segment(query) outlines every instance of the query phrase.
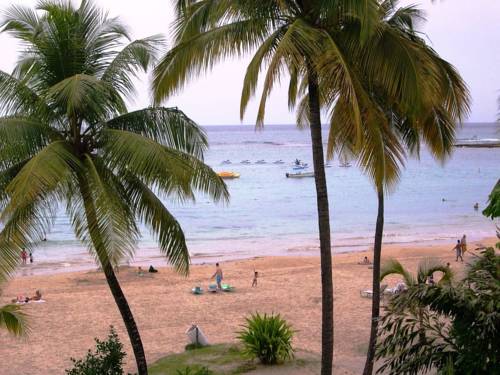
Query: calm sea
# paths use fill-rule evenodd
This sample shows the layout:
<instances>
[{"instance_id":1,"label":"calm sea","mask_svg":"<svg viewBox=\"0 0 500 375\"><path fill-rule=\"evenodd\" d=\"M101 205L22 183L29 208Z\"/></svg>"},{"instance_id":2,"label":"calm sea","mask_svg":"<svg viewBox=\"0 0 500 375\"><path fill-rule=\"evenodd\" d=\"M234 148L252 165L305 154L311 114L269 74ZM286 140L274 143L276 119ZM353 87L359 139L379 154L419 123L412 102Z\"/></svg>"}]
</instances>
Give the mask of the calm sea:
<instances>
[{"instance_id":1,"label":"calm sea","mask_svg":"<svg viewBox=\"0 0 500 375\"><path fill-rule=\"evenodd\" d=\"M287 179L285 173L291 171L292 162L297 158L312 164L309 131L299 131L293 126L269 126L257 133L252 126L212 126L206 128L211 143L205 161L217 171L228 170L240 173L241 178L227 181L231 197L230 204L226 206L213 204L206 197L200 196L195 203L182 206L169 202L165 202L184 228L193 262L200 262L269 255L313 255L318 253L315 187L313 178ZM387 197L386 206L384 244L400 244L450 242L466 233L471 241L494 235L494 224L481 215L489 193L500 175L500 149L470 148L456 148L452 157L443 165L434 160L424 148L420 160L408 160L400 182L395 190ZM372 246L377 202L375 192L368 178L361 173L357 167L340 168L337 161L332 161L326 171L331 210L333 247L335 252L366 250ZM21 273L29 273L82 269L94 267L93 259L82 245L75 240L67 217L62 214L56 218L54 226L46 241L38 245L34 253L35 265L22 268ZM138 246L133 264L166 264L146 231ZM460 130L459 139L485 139L500 138L497 124L467 124ZM477 212L473 207L476 201L480 208ZM241 164L242 160L249 160L252 164ZM272 164L281 159L285 164ZM232 164L221 164L229 159ZM262 159L266 164L255 164Z\"/></svg>"}]
</instances>

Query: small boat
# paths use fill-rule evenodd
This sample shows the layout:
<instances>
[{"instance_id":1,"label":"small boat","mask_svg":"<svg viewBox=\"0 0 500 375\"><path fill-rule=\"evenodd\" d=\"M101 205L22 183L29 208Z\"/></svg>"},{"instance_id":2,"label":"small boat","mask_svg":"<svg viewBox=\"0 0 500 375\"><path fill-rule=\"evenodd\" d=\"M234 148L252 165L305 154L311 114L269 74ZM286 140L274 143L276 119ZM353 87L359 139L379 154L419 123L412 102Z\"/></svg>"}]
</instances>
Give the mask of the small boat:
<instances>
[{"instance_id":1,"label":"small boat","mask_svg":"<svg viewBox=\"0 0 500 375\"><path fill-rule=\"evenodd\" d=\"M347 167L351 167L351 164L350 163L346 161L347 162L341 162L339 165L339 167L345 167L343 168Z\"/></svg>"},{"instance_id":2,"label":"small boat","mask_svg":"<svg viewBox=\"0 0 500 375\"><path fill-rule=\"evenodd\" d=\"M315 177L314 172L297 172L293 173L287 173L284 175L288 178L298 178L311 177Z\"/></svg>"},{"instance_id":3,"label":"small boat","mask_svg":"<svg viewBox=\"0 0 500 375\"><path fill-rule=\"evenodd\" d=\"M266 161L264 160L260 160L256 161L256 164L266 164Z\"/></svg>"},{"instance_id":4,"label":"small boat","mask_svg":"<svg viewBox=\"0 0 500 375\"><path fill-rule=\"evenodd\" d=\"M284 164L285 162L284 161L280 159L281 160L274 161L273 164Z\"/></svg>"},{"instance_id":5,"label":"small boat","mask_svg":"<svg viewBox=\"0 0 500 375\"><path fill-rule=\"evenodd\" d=\"M220 163L224 165L231 164L233 163L229 160L225 160Z\"/></svg>"},{"instance_id":6,"label":"small boat","mask_svg":"<svg viewBox=\"0 0 500 375\"><path fill-rule=\"evenodd\" d=\"M303 170L308 168L308 164L303 164L301 165L297 165L292 168L295 170Z\"/></svg>"},{"instance_id":7,"label":"small boat","mask_svg":"<svg viewBox=\"0 0 500 375\"><path fill-rule=\"evenodd\" d=\"M228 171L222 171L217 173L217 175L223 179L232 179L239 178L240 176L240 174L236 172Z\"/></svg>"},{"instance_id":8,"label":"small boat","mask_svg":"<svg viewBox=\"0 0 500 375\"><path fill-rule=\"evenodd\" d=\"M250 164L252 163L248 160L245 160L241 161L241 164Z\"/></svg>"}]
</instances>

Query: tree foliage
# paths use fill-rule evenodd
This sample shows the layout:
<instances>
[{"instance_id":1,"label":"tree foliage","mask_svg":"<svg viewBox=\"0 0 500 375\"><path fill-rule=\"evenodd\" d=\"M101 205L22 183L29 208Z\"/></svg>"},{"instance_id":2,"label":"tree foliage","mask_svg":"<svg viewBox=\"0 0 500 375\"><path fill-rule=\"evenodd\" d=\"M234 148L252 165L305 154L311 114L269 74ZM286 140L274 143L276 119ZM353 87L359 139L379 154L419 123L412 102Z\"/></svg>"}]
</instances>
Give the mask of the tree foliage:
<instances>
[{"instance_id":1,"label":"tree foliage","mask_svg":"<svg viewBox=\"0 0 500 375\"><path fill-rule=\"evenodd\" d=\"M175 268L184 273L188 272L189 256L183 231L161 199L192 200L197 190L218 201L228 200L228 192L223 182L203 161L203 154L207 147L207 137L203 130L177 108L152 107L128 113L124 100L134 94L133 78L151 67L164 41L159 35L131 41L127 29L118 18L111 18L89 1L83 0L77 9L68 1L39 1L36 9L20 6L12 6L6 10L1 24L2 32L12 35L23 47L13 73L0 72L0 221L4 227L0 233L0 278L9 277L17 266L21 249L34 247L50 230L55 213L60 206L66 210L77 237L85 243L99 262L116 264L122 259L133 255L140 235L137 222L142 221L158 241L160 250Z\"/></svg>"},{"instance_id":2,"label":"tree foliage","mask_svg":"<svg viewBox=\"0 0 500 375\"><path fill-rule=\"evenodd\" d=\"M482 375L497 373L500 365L499 331L500 323L500 257L492 247L484 250L476 262L471 265L464 280L454 284L449 282L432 285L421 283L409 287L408 291L394 297L388 306L387 313L382 320L382 339L377 348L377 358L385 361L378 371L393 374L417 374L432 370L440 374L470 375L475 374ZM424 307L421 319L416 319L413 308L417 304ZM419 333L423 330L425 334L423 340Z\"/></svg>"}]
</instances>

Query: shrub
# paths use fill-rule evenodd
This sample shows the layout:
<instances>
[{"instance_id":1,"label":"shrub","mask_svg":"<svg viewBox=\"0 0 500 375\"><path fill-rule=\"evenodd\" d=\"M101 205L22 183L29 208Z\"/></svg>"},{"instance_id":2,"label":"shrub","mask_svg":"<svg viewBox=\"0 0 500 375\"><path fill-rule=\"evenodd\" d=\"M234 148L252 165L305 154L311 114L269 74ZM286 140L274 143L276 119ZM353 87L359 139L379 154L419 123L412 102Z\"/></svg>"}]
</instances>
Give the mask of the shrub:
<instances>
[{"instance_id":1,"label":"shrub","mask_svg":"<svg viewBox=\"0 0 500 375\"><path fill-rule=\"evenodd\" d=\"M282 361L293 358L293 350L291 342L294 332L291 327L279 314L263 315L257 313L245 319L247 323L239 333L238 337L242 342L244 346L243 353L251 357L259 359L262 364L275 364Z\"/></svg>"},{"instance_id":2,"label":"shrub","mask_svg":"<svg viewBox=\"0 0 500 375\"><path fill-rule=\"evenodd\" d=\"M74 368L66 370L66 375L123 375L123 362L126 354L123 350L123 346L118 337L112 325L110 328L110 332L106 341L101 341L95 337L96 347L95 352L93 352L89 349L85 358L77 360L73 358L71 358Z\"/></svg>"}]
</instances>

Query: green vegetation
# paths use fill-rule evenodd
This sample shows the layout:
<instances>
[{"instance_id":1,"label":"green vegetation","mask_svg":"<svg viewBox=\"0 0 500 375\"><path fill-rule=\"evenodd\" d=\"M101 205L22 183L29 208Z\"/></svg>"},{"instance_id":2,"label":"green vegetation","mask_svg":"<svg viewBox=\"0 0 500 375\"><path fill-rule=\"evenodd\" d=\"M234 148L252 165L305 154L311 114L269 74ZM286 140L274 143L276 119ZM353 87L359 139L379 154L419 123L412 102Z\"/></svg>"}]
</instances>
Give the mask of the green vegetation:
<instances>
[{"instance_id":1,"label":"green vegetation","mask_svg":"<svg viewBox=\"0 0 500 375\"><path fill-rule=\"evenodd\" d=\"M219 344L168 356L161 359L150 366L149 371L151 375L164 375L179 374L185 374L187 370L192 375L201 370L202 375L205 368L217 375L233 375L250 373L262 371L266 373L273 369L285 374L289 373L294 374L303 374L306 370L310 373L318 373L320 366L320 362L318 356L305 352L299 352L296 358L274 367L265 366L249 360L241 346L228 344Z\"/></svg>"},{"instance_id":2,"label":"green vegetation","mask_svg":"<svg viewBox=\"0 0 500 375\"><path fill-rule=\"evenodd\" d=\"M205 367L218 374L234 374L243 373L247 370L255 369L255 365L250 363L240 347L232 345L220 344L187 351L183 353L170 355L152 364L149 368L151 375L161 375L174 374L179 371L186 371L187 367L191 372L200 371Z\"/></svg>"},{"instance_id":3,"label":"green vegetation","mask_svg":"<svg viewBox=\"0 0 500 375\"><path fill-rule=\"evenodd\" d=\"M408 291L393 297L381 322L382 339L377 348L377 358L384 361L378 372L392 374L419 374L428 371L434 371L441 374L467 375L471 374L484 375L497 373L500 366L499 330L500 324L500 257L492 247L484 250L478 260L469 267L466 277L456 284L446 282L430 285L421 282L410 285Z\"/></svg>"},{"instance_id":4,"label":"green vegetation","mask_svg":"<svg viewBox=\"0 0 500 375\"><path fill-rule=\"evenodd\" d=\"M9 304L0 307L0 329L5 329L11 334L15 336L23 336L29 333L30 328L27 322L27 317L19 305Z\"/></svg>"},{"instance_id":5,"label":"green vegetation","mask_svg":"<svg viewBox=\"0 0 500 375\"><path fill-rule=\"evenodd\" d=\"M489 196L489 203L488 205L483 212L483 216L484 215L491 218L491 219L500 218L500 179L499 179L493 189Z\"/></svg>"},{"instance_id":6,"label":"green vegetation","mask_svg":"<svg viewBox=\"0 0 500 375\"><path fill-rule=\"evenodd\" d=\"M244 347L244 353L251 358L258 358L262 364L271 365L293 358L292 340L294 333L291 327L279 314L263 315L256 313L246 319L246 324L240 332L238 336Z\"/></svg>"},{"instance_id":7,"label":"green vegetation","mask_svg":"<svg viewBox=\"0 0 500 375\"><path fill-rule=\"evenodd\" d=\"M133 255L140 235L138 221L144 223L158 241L160 251L179 273L187 274L189 265L189 256L182 228L159 198L171 198L181 201L193 199L198 190L216 201L228 201L228 192L224 183L202 160L208 143L205 133L178 108L152 107L128 113L124 99L134 95L133 77L151 67L163 40L158 35L130 42L126 27L86 0L76 9L70 1L40 1L36 9L13 5L4 12L2 31L13 36L23 47L13 74L0 72L0 200L2 229L0 233L0 278L11 276L19 262L19 254L22 249L29 249L46 237L58 206L65 208L77 238L85 244L103 270L128 332L140 375L147 374L147 366L141 339L130 308L113 269L120 261Z\"/></svg>"},{"instance_id":8,"label":"green vegetation","mask_svg":"<svg viewBox=\"0 0 500 375\"><path fill-rule=\"evenodd\" d=\"M123 375L123 364L126 354L123 349L123 346L113 327L111 327L109 335L106 341L101 341L95 337L96 344L96 348L93 353L90 348L85 358L78 360L71 358L74 367L66 371L66 375Z\"/></svg>"}]
</instances>

